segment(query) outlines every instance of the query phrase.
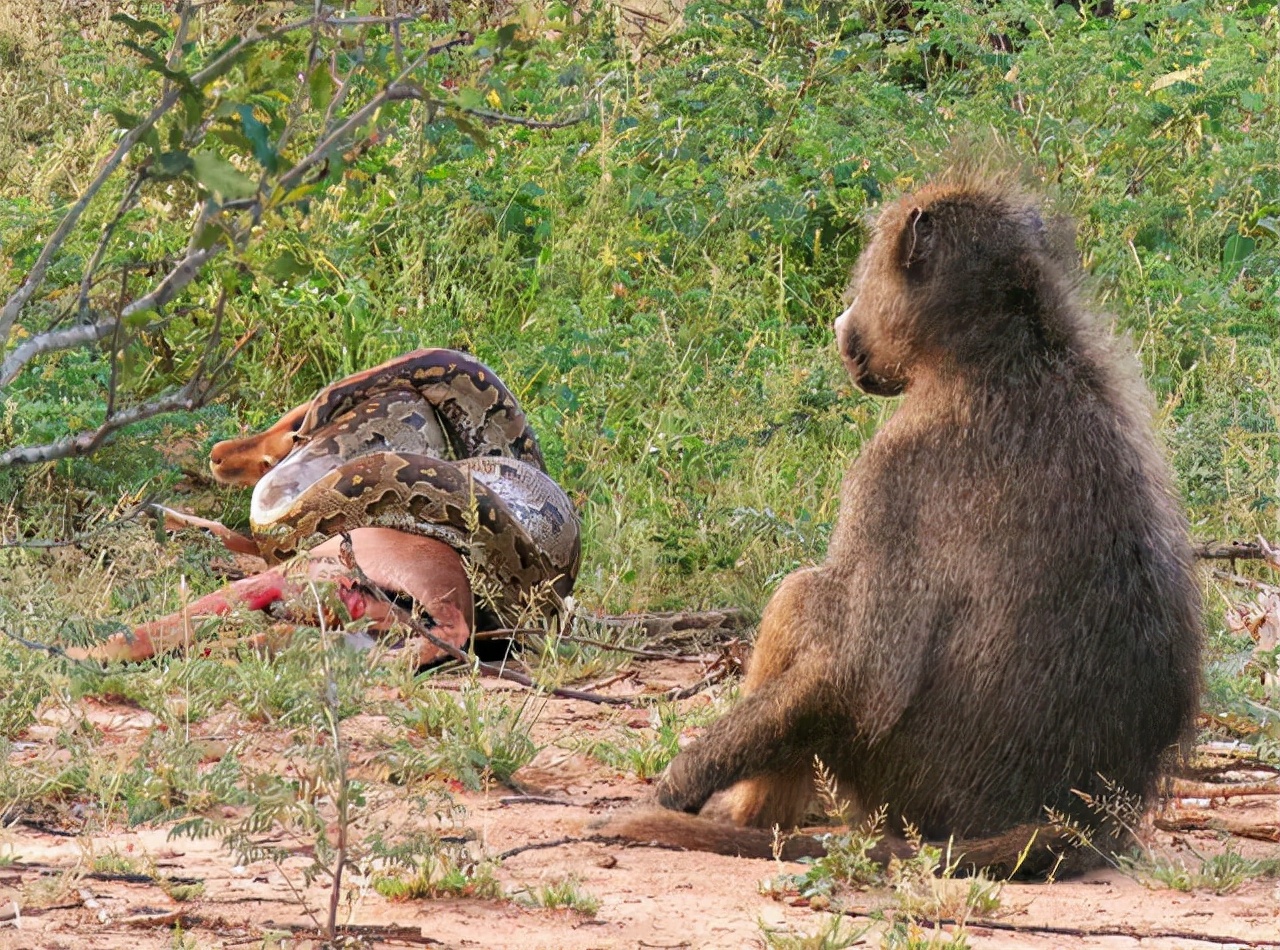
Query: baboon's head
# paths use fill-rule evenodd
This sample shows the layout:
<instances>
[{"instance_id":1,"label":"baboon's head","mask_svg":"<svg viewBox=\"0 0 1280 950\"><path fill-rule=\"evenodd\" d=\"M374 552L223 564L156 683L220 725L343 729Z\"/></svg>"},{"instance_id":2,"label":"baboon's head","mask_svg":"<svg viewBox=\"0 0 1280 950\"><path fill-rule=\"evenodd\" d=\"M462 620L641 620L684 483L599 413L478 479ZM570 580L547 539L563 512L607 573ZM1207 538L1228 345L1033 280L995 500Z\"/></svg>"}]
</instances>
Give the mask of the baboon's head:
<instances>
[{"instance_id":1,"label":"baboon's head","mask_svg":"<svg viewBox=\"0 0 1280 950\"><path fill-rule=\"evenodd\" d=\"M1012 189L962 183L931 185L886 207L874 225L872 239L861 256L847 295L847 307L835 322L836 345L855 383L870 395L900 394L920 371L951 362L958 364L1000 358L1025 347L1049 343L1065 329L1045 326L1042 317L1060 311L1064 247L1073 241L1066 232L1049 234L1035 205Z\"/></svg>"},{"instance_id":2,"label":"baboon's head","mask_svg":"<svg viewBox=\"0 0 1280 950\"><path fill-rule=\"evenodd\" d=\"M307 402L291 410L266 431L242 438L225 440L214 444L210 454L210 467L214 480L222 484L252 486L291 452L297 441L296 435L312 403Z\"/></svg>"}]
</instances>

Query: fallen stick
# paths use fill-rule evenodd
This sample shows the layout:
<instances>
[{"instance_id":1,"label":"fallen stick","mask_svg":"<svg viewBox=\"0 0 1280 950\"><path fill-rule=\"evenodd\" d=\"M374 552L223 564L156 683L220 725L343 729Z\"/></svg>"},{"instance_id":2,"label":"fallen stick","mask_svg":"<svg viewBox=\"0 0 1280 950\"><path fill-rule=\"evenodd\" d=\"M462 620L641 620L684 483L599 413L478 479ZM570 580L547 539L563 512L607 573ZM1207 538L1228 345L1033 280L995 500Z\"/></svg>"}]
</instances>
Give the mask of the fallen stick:
<instances>
[{"instance_id":1,"label":"fallen stick","mask_svg":"<svg viewBox=\"0 0 1280 950\"><path fill-rule=\"evenodd\" d=\"M1200 830L1209 830L1228 833L1234 836L1256 840L1280 843L1280 821L1261 821L1225 812L1196 809L1179 809L1178 814L1170 816L1159 816L1154 819L1155 826L1161 830L1172 832L1180 832Z\"/></svg>"},{"instance_id":2,"label":"fallen stick","mask_svg":"<svg viewBox=\"0 0 1280 950\"><path fill-rule=\"evenodd\" d=\"M1178 798L1187 798L1210 799L1255 796L1280 795L1280 777L1249 783L1239 783L1235 784L1195 781L1180 779L1173 779L1173 795Z\"/></svg>"},{"instance_id":3,"label":"fallen stick","mask_svg":"<svg viewBox=\"0 0 1280 950\"><path fill-rule=\"evenodd\" d=\"M1273 560L1268 550L1271 546L1256 542L1232 541L1227 542L1209 541L1197 541L1192 544L1193 552L1196 557L1202 559L1237 560Z\"/></svg>"}]
</instances>

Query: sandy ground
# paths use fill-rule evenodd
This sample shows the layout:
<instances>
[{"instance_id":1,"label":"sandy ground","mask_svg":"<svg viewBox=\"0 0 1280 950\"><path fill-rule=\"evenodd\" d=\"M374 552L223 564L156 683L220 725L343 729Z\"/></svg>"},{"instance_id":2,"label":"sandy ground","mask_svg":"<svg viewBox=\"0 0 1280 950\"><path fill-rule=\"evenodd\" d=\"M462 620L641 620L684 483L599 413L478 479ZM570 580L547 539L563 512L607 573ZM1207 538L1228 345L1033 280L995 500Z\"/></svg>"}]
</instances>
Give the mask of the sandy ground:
<instances>
[{"instance_id":1,"label":"sandy ground","mask_svg":"<svg viewBox=\"0 0 1280 950\"><path fill-rule=\"evenodd\" d=\"M238 867L216 839L169 838L169 827L112 828L100 834L45 821L15 823L0 833L0 948L321 947L303 905L327 907L327 883L304 886L305 846L279 867L269 862ZM572 877L581 891L600 900L594 918L573 911L529 908L510 900L429 899L390 903L359 879L339 914L356 946L586 950L590 948L764 948L764 930L811 935L829 919L798 897L776 899L761 893L761 882L778 873L802 871L801 865L581 842L515 853L501 862L496 873L509 894ZM1086 877L1044 885L1006 884L992 918L968 922L968 945L983 948L1280 948L1280 880L1250 880L1228 895L1150 887L1118 871L1098 871ZM494 856L510 848L583 836L586 823L648 794L647 784L564 747L563 737L647 723L647 713L554 699L544 705L533 732L543 751L517 775L518 791L499 786L484 793L457 792L476 853ZM1198 868L1198 858L1229 846L1249 857L1280 857L1280 844L1257 837L1280 839L1280 794L1171 802L1163 823L1248 827L1250 838L1209 830L1151 831L1151 846ZM83 699L76 709L122 749L140 741L155 722L136 708ZM153 880L89 874L90 857L115 852L151 873L203 881L203 894L185 902L173 901ZM283 737L227 715L193 728L192 740L249 741L244 754L268 763ZM387 723L375 716L358 716L344 724L355 775L374 769L376 736ZM879 946L883 927L865 916L891 904L889 893L865 890L844 899L851 923L874 925L860 945ZM14 758L49 755L56 724L52 712L15 745ZM647 663L640 686L697 680L698 666ZM430 828L391 792L382 821ZM379 810L375 790L369 813Z\"/></svg>"}]
</instances>

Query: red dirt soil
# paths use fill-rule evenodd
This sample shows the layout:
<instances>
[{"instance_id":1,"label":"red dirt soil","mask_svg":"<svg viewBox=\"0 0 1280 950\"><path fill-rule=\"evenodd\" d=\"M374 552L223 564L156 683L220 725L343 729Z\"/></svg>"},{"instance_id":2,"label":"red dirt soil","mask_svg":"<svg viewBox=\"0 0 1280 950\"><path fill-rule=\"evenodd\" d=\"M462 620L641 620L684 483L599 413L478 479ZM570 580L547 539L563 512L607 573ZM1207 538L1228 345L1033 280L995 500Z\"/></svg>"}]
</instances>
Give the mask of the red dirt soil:
<instances>
[{"instance_id":1,"label":"red dirt soil","mask_svg":"<svg viewBox=\"0 0 1280 950\"><path fill-rule=\"evenodd\" d=\"M265 862L240 868L216 840L168 839L169 826L116 827L94 834L19 823L0 831L0 948L148 948L323 947L300 899L304 897L322 920L328 903L327 883L303 886L301 870L310 860L304 844L280 867ZM392 903L352 876L354 898L337 916L354 940L342 946L586 950L590 948L765 948L765 931L813 935L830 919L798 897L779 900L760 893L762 880L803 866L694 853L578 842L518 853L499 864L496 875L509 894L570 878L600 903L594 918L569 910L530 909L510 900L429 899ZM1233 893L1183 892L1144 884L1117 870L1103 870L1078 879L1047 884L1006 884L991 919L969 920L967 945L979 948L1173 948L1280 947L1280 880L1247 880ZM624 724L647 727L648 713L551 698L544 705L532 730L543 751L514 778L519 791L497 786L486 793L457 792L477 854L494 855L522 845L582 836L587 822L648 795L647 784L566 748L565 736L583 737ZM1160 853L1198 869L1202 857L1230 848L1249 858L1280 858L1280 793L1171 802L1162 816L1164 825L1226 825L1249 831L1250 838L1210 830L1150 831L1149 844ZM122 753L142 740L156 721L139 709L87 699L60 713L51 709L16 742L10 761L61 754L52 744L59 721L72 714L94 723ZM363 714L343 723L354 775L371 781L368 814L403 832L405 826L432 827L432 818L408 813L401 790L379 805L374 749L387 720ZM247 741L241 759L269 767L289 738L226 714L192 727L192 740L209 743L211 758L228 743ZM104 880L87 875L92 856L115 852L145 871L202 880L202 895L176 903L153 881ZM696 681L701 672L695 664L645 663L635 680L618 689L652 688ZM873 890L842 895L852 925L872 924L865 914L891 906L891 894ZM858 946L878 946L885 924L877 923ZM487 688L518 693L509 685L486 681Z\"/></svg>"}]
</instances>

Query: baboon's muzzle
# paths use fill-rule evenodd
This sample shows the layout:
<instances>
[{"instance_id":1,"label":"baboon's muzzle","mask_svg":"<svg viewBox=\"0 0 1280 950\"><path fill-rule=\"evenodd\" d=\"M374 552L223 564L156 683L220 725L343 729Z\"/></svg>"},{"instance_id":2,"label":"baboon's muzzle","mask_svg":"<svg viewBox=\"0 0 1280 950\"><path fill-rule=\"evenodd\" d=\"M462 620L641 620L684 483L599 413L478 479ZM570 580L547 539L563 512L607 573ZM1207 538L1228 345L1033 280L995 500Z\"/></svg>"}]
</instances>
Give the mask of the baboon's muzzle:
<instances>
[{"instance_id":1,"label":"baboon's muzzle","mask_svg":"<svg viewBox=\"0 0 1280 950\"><path fill-rule=\"evenodd\" d=\"M853 381L861 390L868 394L883 397L891 397L901 394L905 387L905 380L878 375L869 369L870 356L865 349L857 332L850 327L840 328L838 320L837 340L841 350L841 355Z\"/></svg>"}]
</instances>

